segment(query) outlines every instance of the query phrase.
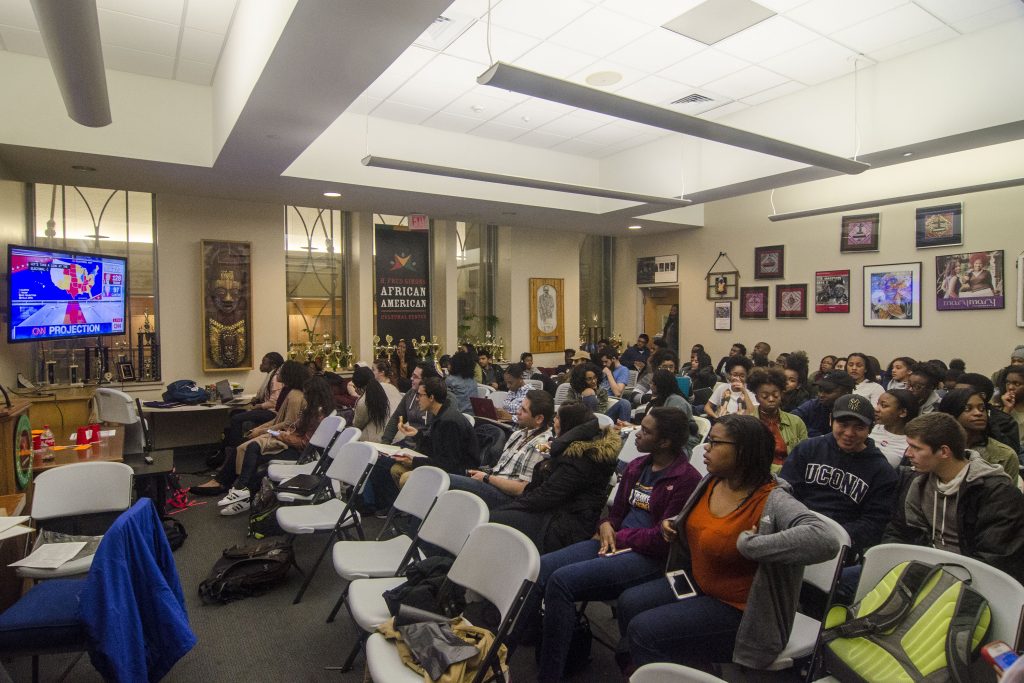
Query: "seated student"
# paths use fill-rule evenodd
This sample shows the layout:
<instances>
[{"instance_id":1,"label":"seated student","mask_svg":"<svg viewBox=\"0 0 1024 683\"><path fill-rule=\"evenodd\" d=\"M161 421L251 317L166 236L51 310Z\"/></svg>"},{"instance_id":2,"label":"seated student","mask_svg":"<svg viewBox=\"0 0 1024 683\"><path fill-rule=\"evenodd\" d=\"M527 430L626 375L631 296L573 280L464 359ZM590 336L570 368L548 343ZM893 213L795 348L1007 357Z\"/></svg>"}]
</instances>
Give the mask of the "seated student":
<instances>
[{"instance_id":1,"label":"seated student","mask_svg":"<svg viewBox=\"0 0 1024 683\"><path fill-rule=\"evenodd\" d=\"M981 373L964 373L958 379L956 385L951 389L972 389L983 394L988 402L989 426L991 436L997 440L1018 451L1021 445L1020 430L1018 424L1011 415L993 405L994 387L991 381ZM1020 377L1024 381L1024 373Z\"/></svg>"},{"instance_id":2,"label":"seated student","mask_svg":"<svg viewBox=\"0 0 1024 683\"><path fill-rule=\"evenodd\" d=\"M920 414L927 414L935 410L941 397L936 390L942 380L942 373L933 365L929 362L920 362L912 365L908 381L907 388L914 394L920 405Z\"/></svg>"},{"instance_id":3,"label":"seated student","mask_svg":"<svg viewBox=\"0 0 1024 683\"><path fill-rule=\"evenodd\" d=\"M628 400L623 396L629 380L629 369L620 363L618 352L610 346L604 349L600 355L601 371L600 387L609 395L609 406L604 412L614 420L624 420L628 419L631 406Z\"/></svg>"},{"instance_id":4,"label":"seated student","mask_svg":"<svg viewBox=\"0 0 1024 683\"><path fill-rule=\"evenodd\" d=\"M817 398L805 402L791 412L802 420L807 428L809 437L815 437L831 433L832 429L832 408L835 402L839 397L853 392L854 380L844 371L833 370L820 377L815 383L817 390Z\"/></svg>"},{"instance_id":5,"label":"seated student","mask_svg":"<svg viewBox=\"0 0 1024 683\"><path fill-rule=\"evenodd\" d=\"M576 601L614 600L626 589L663 575L668 546L660 531L662 521L678 514L701 480L701 476L688 461L689 452L685 447L688 436L684 415L676 408L654 408L645 416L635 437L638 450L650 454L632 461L627 467L608 516L599 523L594 537L542 556L540 573L526 614L532 617L544 598L543 627L537 681L560 681L564 670L575 623Z\"/></svg>"},{"instance_id":6,"label":"seated student","mask_svg":"<svg viewBox=\"0 0 1024 683\"><path fill-rule=\"evenodd\" d=\"M620 362L630 370L642 371L651 352L649 348L650 338L648 334L642 333L638 335L636 343L625 350L620 357Z\"/></svg>"},{"instance_id":7,"label":"seated student","mask_svg":"<svg viewBox=\"0 0 1024 683\"><path fill-rule=\"evenodd\" d=\"M748 414L757 404L756 399L747 391L746 384L747 377L753 366L751 360L743 356L729 357L725 364L725 368L729 382L718 384L705 405L705 415L713 420L726 414Z\"/></svg>"},{"instance_id":8,"label":"seated student","mask_svg":"<svg viewBox=\"0 0 1024 683\"><path fill-rule=\"evenodd\" d=\"M774 479L770 470L774 452L773 438L765 426L752 416L726 415L711 428L704 458L709 472L677 517L663 521L661 530L669 546L668 570L686 569L699 593L694 597L678 600L664 574L624 591L618 600L618 618L634 667L665 660L702 668L716 662L732 662L752 668L764 668L773 661L786 644L794 619L804 566L826 560L840 549L825 524L788 493L786 485Z\"/></svg>"},{"instance_id":9,"label":"seated student","mask_svg":"<svg viewBox=\"0 0 1024 683\"><path fill-rule=\"evenodd\" d=\"M790 412L813 397L811 389L808 385L808 359L806 353L802 351L794 351L787 356L783 369L786 382L786 386L780 405L782 410Z\"/></svg>"},{"instance_id":10,"label":"seated student","mask_svg":"<svg viewBox=\"0 0 1024 683\"><path fill-rule=\"evenodd\" d=\"M544 390L553 395L557 388L557 383L551 377L535 368L533 354L529 352L523 352L520 357L520 363L524 366L523 377L524 380L540 380Z\"/></svg>"},{"instance_id":11,"label":"seated student","mask_svg":"<svg viewBox=\"0 0 1024 683\"><path fill-rule=\"evenodd\" d=\"M701 389L709 388L713 388L719 380L713 369L711 357L702 349L691 353L691 361L686 373L691 379L691 390L695 392Z\"/></svg>"},{"instance_id":12,"label":"seated student","mask_svg":"<svg viewBox=\"0 0 1024 683\"><path fill-rule=\"evenodd\" d=\"M1024 365L1011 365L1003 370L999 396L1001 412L1013 418L1018 428L1019 442L1017 448L1018 452L1024 452Z\"/></svg>"},{"instance_id":13,"label":"seated student","mask_svg":"<svg viewBox=\"0 0 1024 683\"><path fill-rule=\"evenodd\" d=\"M909 389L909 380L911 372L911 368L915 365L916 361L912 358L905 356L893 359L889 365L886 373L890 378L886 386L886 390L893 389Z\"/></svg>"},{"instance_id":14,"label":"seated student","mask_svg":"<svg viewBox=\"0 0 1024 683\"><path fill-rule=\"evenodd\" d=\"M405 438L419 437L418 451L427 457L412 457L402 454L392 456L391 476L400 488L410 471L417 467L429 465L440 468L451 474L461 474L480 465L480 449L473 427L455 405L447 402L448 394L445 384L438 378L431 378L422 381L417 391L420 410L428 414L427 427L423 432L399 419L398 430Z\"/></svg>"},{"instance_id":15,"label":"seated student","mask_svg":"<svg viewBox=\"0 0 1024 683\"><path fill-rule=\"evenodd\" d=\"M416 352L412 345L404 339L399 339L395 351L391 356L390 361L393 382L398 389L403 392L408 390L410 385L411 375L417 364L417 359Z\"/></svg>"},{"instance_id":16,"label":"seated student","mask_svg":"<svg viewBox=\"0 0 1024 683\"><path fill-rule=\"evenodd\" d=\"M783 465L780 476L792 485L794 497L812 510L830 517L844 527L851 537L854 552L856 556L877 544L893 513L897 494L897 474L869 437L876 413L868 398L849 393L836 400L833 407L831 433L803 441L794 448Z\"/></svg>"},{"instance_id":17,"label":"seated student","mask_svg":"<svg viewBox=\"0 0 1024 683\"><path fill-rule=\"evenodd\" d=\"M503 374L503 380L507 388L507 394L502 407L496 410L499 420L516 422L520 405L526 397L531 388L525 381L526 367L521 363L512 363L505 370Z\"/></svg>"},{"instance_id":18,"label":"seated student","mask_svg":"<svg viewBox=\"0 0 1024 683\"><path fill-rule=\"evenodd\" d=\"M519 497L491 513L490 521L514 527L527 534L542 553L551 552L585 539L592 534L607 498L608 482L615 469L616 458L621 447L621 438L612 428L602 429L591 411L582 403L565 403L560 406L554 419L555 439L550 443L549 458L540 462L534 469L532 480Z\"/></svg>"},{"instance_id":19,"label":"seated student","mask_svg":"<svg viewBox=\"0 0 1024 683\"><path fill-rule=\"evenodd\" d=\"M639 405L650 399L652 375L658 369L670 371L675 377L680 367L677 354L667 349L660 349L652 354L643 372L638 376L633 393L630 399L633 405Z\"/></svg>"},{"instance_id":20,"label":"seated student","mask_svg":"<svg viewBox=\"0 0 1024 683\"><path fill-rule=\"evenodd\" d=\"M903 389L891 389L882 394L875 408L875 424L870 434L871 438L890 464L895 468L902 463L907 446L907 440L904 429L908 422L918 416L919 408L917 400L910 391Z\"/></svg>"},{"instance_id":21,"label":"seated student","mask_svg":"<svg viewBox=\"0 0 1024 683\"><path fill-rule=\"evenodd\" d=\"M883 387L875 381L871 368L873 364L866 354L856 352L848 355L847 360L846 371L855 381L854 393L868 398L872 406L876 405L879 398L884 391Z\"/></svg>"},{"instance_id":22,"label":"seated student","mask_svg":"<svg viewBox=\"0 0 1024 683\"><path fill-rule=\"evenodd\" d=\"M458 351L451 357L449 373L445 378L445 384L448 391L454 398L459 411L468 414L473 414L470 398L477 395L477 382L474 376L474 370L478 367L475 358L475 354L471 354L467 351Z\"/></svg>"},{"instance_id":23,"label":"seated student","mask_svg":"<svg viewBox=\"0 0 1024 683\"><path fill-rule=\"evenodd\" d=\"M257 473L260 467L273 459L297 460L309 444L309 440L322 420L334 410L334 403L329 384L323 377L315 376L308 379L302 392L303 398L300 413L292 423L274 425L274 430L268 430L255 436L238 447L236 458L227 460L214 479L198 489L218 486L227 491L227 495L218 502L223 516L235 515L249 510L251 493L258 485ZM192 487L194 493L197 487Z\"/></svg>"},{"instance_id":24,"label":"seated student","mask_svg":"<svg viewBox=\"0 0 1024 683\"><path fill-rule=\"evenodd\" d=\"M775 445L772 468L774 473L780 469L788 454L797 444L808 438L807 428L800 418L780 409L781 398L786 385L785 373L776 368L755 368L746 382L757 403L751 414L759 419L772 433Z\"/></svg>"},{"instance_id":25,"label":"seated student","mask_svg":"<svg viewBox=\"0 0 1024 683\"><path fill-rule=\"evenodd\" d=\"M412 387L402 398L400 402L396 405L381 436L380 441L387 444L398 443L394 440L399 437L398 441L404 445L418 451L416 438L408 440L398 433L398 424L400 419L420 432L426 427L426 414L419 408L418 388L423 380L433 377L439 378L436 368L432 362L422 362L414 369L410 379Z\"/></svg>"},{"instance_id":26,"label":"seated student","mask_svg":"<svg viewBox=\"0 0 1024 683\"><path fill-rule=\"evenodd\" d=\"M573 366L569 379L570 388L565 399L565 403L574 402L585 404L592 413L603 413L607 410L609 403L609 398L606 392L600 388L598 379L599 371L596 365L589 363Z\"/></svg>"},{"instance_id":27,"label":"seated student","mask_svg":"<svg viewBox=\"0 0 1024 683\"><path fill-rule=\"evenodd\" d=\"M258 370L267 374L260 387L247 409L232 413L229 425L225 431L223 446L229 457L234 454L234 450L244 439L245 431L255 425L263 424L274 417L278 401L284 386L279 376L280 369L284 363L283 357L278 352L268 352L262 359ZM304 379L299 381L299 388Z\"/></svg>"},{"instance_id":28,"label":"seated student","mask_svg":"<svg viewBox=\"0 0 1024 683\"><path fill-rule=\"evenodd\" d=\"M563 350L564 358L563 357L564 362L556 368L556 375L563 375L570 370L574 362L574 356L578 350L568 348Z\"/></svg>"},{"instance_id":29,"label":"seated student","mask_svg":"<svg viewBox=\"0 0 1024 683\"><path fill-rule=\"evenodd\" d=\"M957 389L948 393L938 404L938 411L955 417L967 432L967 447L974 450L987 461L1004 469L1015 487L1018 483L1020 463L1017 453L1010 447L992 438L989 426L987 405L984 394L973 389Z\"/></svg>"},{"instance_id":30,"label":"seated student","mask_svg":"<svg viewBox=\"0 0 1024 683\"><path fill-rule=\"evenodd\" d=\"M818 370L811 379L812 383L815 383L825 375L833 370L837 359L836 356L830 355L824 355L820 361Z\"/></svg>"},{"instance_id":31,"label":"seated student","mask_svg":"<svg viewBox=\"0 0 1024 683\"><path fill-rule=\"evenodd\" d=\"M886 531L883 541L928 546L968 556L993 566L1024 582L1024 498L1001 468L987 462L974 451L966 450L966 432L953 417L941 412L917 417L907 424L907 456L915 472L907 477L896 514Z\"/></svg>"},{"instance_id":32,"label":"seated student","mask_svg":"<svg viewBox=\"0 0 1024 683\"><path fill-rule=\"evenodd\" d=\"M488 386L495 390L503 389L502 378L502 370L500 366L493 362L490 352L485 349L478 351L477 361L481 372L481 384Z\"/></svg>"},{"instance_id":33,"label":"seated student","mask_svg":"<svg viewBox=\"0 0 1024 683\"><path fill-rule=\"evenodd\" d=\"M510 502L523 491L532 479L534 468L546 455L541 449L546 446L553 434L552 429L554 406L551 396L546 391L533 389L527 392L517 411L517 429L508 440L501 455L492 469L469 469L464 476L459 474L450 474L450 489L470 491L483 499L491 510Z\"/></svg>"},{"instance_id":34,"label":"seated student","mask_svg":"<svg viewBox=\"0 0 1024 683\"><path fill-rule=\"evenodd\" d=\"M747 352L745 345L741 343L734 343L731 347L728 355L722 358L717 365L714 372L720 377L724 379L728 376L728 371L725 366L727 362L732 358L739 357L745 357Z\"/></svg>"},{"instance_id":35,"label":"seated student","mask_svg":"<svg viewBox=\"0 0 1024 683\"><path fill-rule=\"evenodd\" d=\"M379 383L369 368L359 366L353 371L352 382L360 395L355 407L352 425L362 430L360 441L380 442L385 428L392 413L402 400L402 396L394 385Z\"/></svg>"}]
</instances>

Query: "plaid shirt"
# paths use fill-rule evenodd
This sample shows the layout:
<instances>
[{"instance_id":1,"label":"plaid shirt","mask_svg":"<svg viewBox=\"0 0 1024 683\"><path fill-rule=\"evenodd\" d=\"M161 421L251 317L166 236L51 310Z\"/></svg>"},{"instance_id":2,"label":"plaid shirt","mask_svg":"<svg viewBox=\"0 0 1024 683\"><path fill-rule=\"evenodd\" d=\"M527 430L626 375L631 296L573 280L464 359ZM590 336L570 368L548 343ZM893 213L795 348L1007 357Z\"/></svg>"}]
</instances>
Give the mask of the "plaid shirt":
<instances>
[{"instance_id":1,"label":"plaid shirt","mask_svg":"<svg viewBox=\"0 0 1024 683\"><path fill-rule=\"evenodd\" d=\"M518 418L517 413L519 408L532 386L524 383L518 390L508 392L502 408L511 415L513 423L518 423Z\"/></svg>"},{"instance_id":2,"label":"plaid shirt","mask_svg":"<svg viewBox=\"0 0 1024 683\"><path fill-rule=\"evenodd\" d=\"M551 439L553 434L550 428L538 433L527 429L518 429L509 439L502 454L491 473L496 476L504 477L515 480L530 481L532 477L534 466L546 456L536 449L540 444L545 443Z\"/></svg>"}]
</instances>

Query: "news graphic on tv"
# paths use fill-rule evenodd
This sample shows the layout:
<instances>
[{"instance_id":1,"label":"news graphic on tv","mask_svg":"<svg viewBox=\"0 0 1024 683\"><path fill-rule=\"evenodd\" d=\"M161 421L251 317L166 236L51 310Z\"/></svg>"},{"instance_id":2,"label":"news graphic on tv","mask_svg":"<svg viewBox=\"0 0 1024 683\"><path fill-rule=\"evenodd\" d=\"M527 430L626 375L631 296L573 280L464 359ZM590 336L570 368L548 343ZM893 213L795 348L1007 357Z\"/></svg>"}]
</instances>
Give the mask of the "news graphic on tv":
<instances>
[{"instance_id":1,"label":"news graphic on tv","mask_svg":"<svg viewBox=\"0 0 1024 683\"><path fill-rule=\"evenodd\" d=\"M126 262L122 258L11 246L9 250L10 341L26 341L97 335L123 334L125 330L125 311Z\"/></svg>"}]
</instances>

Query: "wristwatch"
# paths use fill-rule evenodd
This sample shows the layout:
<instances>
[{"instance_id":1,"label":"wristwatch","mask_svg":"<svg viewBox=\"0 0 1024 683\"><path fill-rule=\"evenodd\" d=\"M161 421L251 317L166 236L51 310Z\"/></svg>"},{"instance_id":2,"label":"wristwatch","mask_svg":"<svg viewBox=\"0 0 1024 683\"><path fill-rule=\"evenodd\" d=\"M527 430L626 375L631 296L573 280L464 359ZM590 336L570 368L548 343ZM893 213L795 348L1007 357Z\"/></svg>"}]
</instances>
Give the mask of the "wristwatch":
<instances>
[{"instance_id":1,"label":"wristwatch","mask_svg":"<svg viewBox=\"0 0 1024 683\"><path fill-rule=\"evenodd\" d=\"M483 478L483 482L485 483L489 483L491 477L491 473L486 473Z\"/></svg>"}]
</instances>

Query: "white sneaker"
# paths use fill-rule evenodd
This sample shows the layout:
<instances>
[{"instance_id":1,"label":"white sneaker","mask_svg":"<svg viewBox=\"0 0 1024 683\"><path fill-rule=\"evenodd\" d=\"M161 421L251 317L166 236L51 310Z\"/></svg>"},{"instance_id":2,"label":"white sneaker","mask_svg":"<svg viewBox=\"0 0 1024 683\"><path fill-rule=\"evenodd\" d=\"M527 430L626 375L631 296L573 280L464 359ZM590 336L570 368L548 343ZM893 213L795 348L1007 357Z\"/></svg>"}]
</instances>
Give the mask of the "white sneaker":
<instances>
[{"instance_id":1,"label":"white sneaker","mask_svg":"<svg viewBox=\"0 0 1024 683\"><path fill-rule=\"evenodd\" d=\"M220 511L220 515L225 516L231 516L245 512L250 509L250 503L248 499L244 499L235 502L222 508Z\"/></svg>"},{"instance_id":2,"label":"white sneaker","mask_svg":"<svg viewBox=\"0 0 1024 683\"><path fill-rule=\"evenodd\" d=\"M217 505L223 507L229 505L242 500L248 501L250 497L250 492L246 489L237 489L231 488L226 496L219 501Z\"/></svg>"}]
</instances>

